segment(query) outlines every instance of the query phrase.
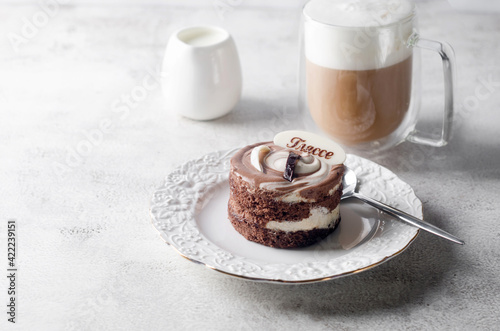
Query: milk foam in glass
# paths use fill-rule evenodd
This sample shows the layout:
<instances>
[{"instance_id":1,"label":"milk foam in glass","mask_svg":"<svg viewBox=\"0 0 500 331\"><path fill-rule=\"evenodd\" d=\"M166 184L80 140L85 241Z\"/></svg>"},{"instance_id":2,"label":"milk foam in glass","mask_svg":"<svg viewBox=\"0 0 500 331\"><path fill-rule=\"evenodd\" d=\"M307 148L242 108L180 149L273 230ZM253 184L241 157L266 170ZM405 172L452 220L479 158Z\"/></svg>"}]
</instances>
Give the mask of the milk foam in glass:
<instances>
[{"instance_id":1,"label":"milk foam in glass","mask_svg":"<svg viewBox=\"0 0 500 331\"><path fill-rule=\"evenodd\" d=\"M424 138L420 139L414 130L417 116L417 90L418 80L416 82L413 47L418 46L438 50L444 49L450 53L445 61L452 61L453 52L447 44L425 40L421 41L417 33L414 4L407 0L311 0L303 7L303 49L301 106L307 118L311 118L316 128L346 146L362 150L380 150L394 145L406 138L416 137L415 142L431 144L442 144L447 136L443 136L436 140ZM450 67L448 79L451 86L452 76L452 68ZM446 116L451 116L452 109L446 109Z\"/></svg>"}]
</instances>

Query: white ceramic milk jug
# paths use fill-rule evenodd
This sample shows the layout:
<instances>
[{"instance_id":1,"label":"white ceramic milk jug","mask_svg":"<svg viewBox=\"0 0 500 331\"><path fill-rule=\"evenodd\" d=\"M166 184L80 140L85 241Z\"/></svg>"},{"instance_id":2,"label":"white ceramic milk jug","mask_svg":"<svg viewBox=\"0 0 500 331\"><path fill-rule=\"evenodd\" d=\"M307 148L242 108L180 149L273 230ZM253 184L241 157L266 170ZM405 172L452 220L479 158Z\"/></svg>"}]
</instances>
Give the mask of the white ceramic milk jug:
<instances>
[{"instance_id":1,"label":"white ceramic milk jug","mask_svg":"<svg viewBox=\"0 0 500 331\"><path fill-rule=\"evenodd\" d=\"M228 113L235 107L241 95L242 83L242 77L239 58L235 44L230 34L221 28L209 26L201 26L185 28L174 32L168 43L163 61L162 76L162 88L169 110L174 111L183 116L196 120L211 120L222 116Z\"/></svg>"}]
</instances>

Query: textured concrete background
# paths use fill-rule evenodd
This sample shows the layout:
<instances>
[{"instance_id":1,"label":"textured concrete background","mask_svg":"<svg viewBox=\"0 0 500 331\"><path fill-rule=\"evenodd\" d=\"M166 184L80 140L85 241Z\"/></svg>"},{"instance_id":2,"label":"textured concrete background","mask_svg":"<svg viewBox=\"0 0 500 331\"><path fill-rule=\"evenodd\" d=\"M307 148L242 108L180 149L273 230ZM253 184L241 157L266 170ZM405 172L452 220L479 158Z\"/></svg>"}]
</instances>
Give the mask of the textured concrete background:
<instances>
[{"instance_id":1,"label":"textured concrete background","mask_svg":"<svg viewBox=\"0 0 500 331\"><path fill-rule=\"evenodd\" d=\"M456 50L459 69L456 126L453 142L441 149L424 148L406 143L375 159L413 186L423 203L425 219L467 241L462 247L423 233L405 253L370 271L334 281L300 286L284 286L254 283L230 278L186 261L165 244L151 226L148 211L151 195L167 173L179 164L206 153L271 138L275 132L295 125L298 12L290 9L261 9L247 6L245 1L221 1L227 5L223 14L210 4L205 8L162 6L89 6L69 5L57 7L44 22L41 5L0 5L0 129L1 245L6 266L6 220L16 219L18 227L18 313L16 327L23 330L212 329L321 329L498 330L500 298L500 229L498 222L500 206L500 141L498 134L500 98L500 15L455 13L445 1L419 3L421 32L429 38L449 40ZM154 82L170 32L181 26L208 23L228 28L236 40L243 66L244 88L242 101L230 115L212 122L196 122L177 117L165 110L159 87L151 87L144 96L137 94L144 82ZM438 119L442 92L441 69L437 55L423 53L424 98L422 115L427 123ZM5 316L8 283L3 275L0 282L1 329L14 329Z\"/></svg>"}]
</instances>

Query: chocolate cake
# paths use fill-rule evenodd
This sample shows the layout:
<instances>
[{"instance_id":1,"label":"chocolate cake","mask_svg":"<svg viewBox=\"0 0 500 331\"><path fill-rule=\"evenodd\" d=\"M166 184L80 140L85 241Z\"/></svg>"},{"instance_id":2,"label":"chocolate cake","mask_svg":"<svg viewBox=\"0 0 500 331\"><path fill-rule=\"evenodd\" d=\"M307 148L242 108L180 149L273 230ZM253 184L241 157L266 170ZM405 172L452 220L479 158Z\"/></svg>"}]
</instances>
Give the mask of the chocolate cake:
<instances>
[{"instance_id":1,"label":"chocolate cake","mask_svg":"<svg viewBox=\"0 0 500 331\"><path fill-rule=\"evenodd\" d=\"M298 137L295 141L291 140L287 147L278 146L272 142L259 143L242 148L232 158L229 178L230 188L230 196L228 206L228 217L235 229L247 239L268 246L282 248L304 247L315 243L324 238L334 231L340 221L340 201L342 193L342 178L344 170L343 164L329 164L327 155L331 157L335 153L303 143L294 143L299 139L304 142L307 140Z\"/></svg>"}]
</instances>

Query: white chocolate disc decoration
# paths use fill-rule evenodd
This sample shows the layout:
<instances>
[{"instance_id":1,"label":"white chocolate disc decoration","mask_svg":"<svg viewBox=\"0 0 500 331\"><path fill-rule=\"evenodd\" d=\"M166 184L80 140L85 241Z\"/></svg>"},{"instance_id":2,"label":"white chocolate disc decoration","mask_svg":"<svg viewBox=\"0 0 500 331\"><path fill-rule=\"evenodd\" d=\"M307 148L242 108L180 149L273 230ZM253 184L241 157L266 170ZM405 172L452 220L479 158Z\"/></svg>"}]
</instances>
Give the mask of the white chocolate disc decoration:
<instances>
[{"instance_id":1,"label":"white chocolate disc decoration","mask_svg":"<svg viewBox=\"0 0 500 331\"><path fill-rule=\"evenodd\" d=\"M296 150L296 151L309 154L331 165L343 164L346 158L346 154L342 147L333 141L315 134L309 132L294 130L279 132L274 138L274 144L285 148Z\"/></svg>"},{"instance_id":2,"label":"white chocolate disc decoration","mask_svg":"<svg viewBox=\"0 0 500 331\"><path fill-rule=\"evenodd\" d=\"M254 148L253 149L251 153L250 158L251 163L255 168L261 172L263 172L263 168L262 165L264 157L271 151L269 147L266 145L261 145Z\"/></svg>"}]
</instances>

